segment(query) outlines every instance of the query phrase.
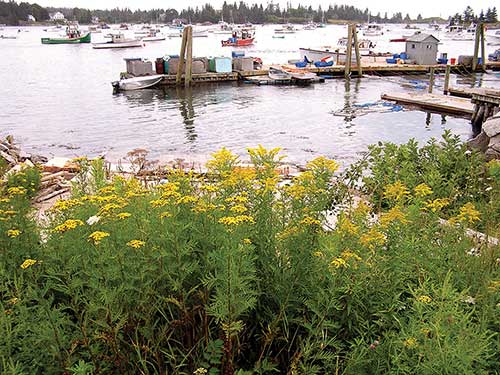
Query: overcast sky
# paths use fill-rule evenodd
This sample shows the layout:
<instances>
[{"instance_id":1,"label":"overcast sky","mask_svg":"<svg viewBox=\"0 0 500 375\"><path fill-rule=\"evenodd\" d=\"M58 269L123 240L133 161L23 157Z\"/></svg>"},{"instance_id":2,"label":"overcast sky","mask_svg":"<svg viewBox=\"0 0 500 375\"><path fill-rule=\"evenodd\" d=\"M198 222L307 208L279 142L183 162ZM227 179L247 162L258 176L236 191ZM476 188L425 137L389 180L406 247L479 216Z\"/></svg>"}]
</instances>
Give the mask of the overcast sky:
<instances>
[{"instance_id":1,"label":"overcast sky","mask_svg":"<svg viewBox=\"0 0 500 375\"><path fill-rule=\"evenodd\" d=\"M476 13L498 4L498 0L403 0L405 1L395 0L376 1L370 0L343 0L339 1L323 0L291 0L292 6L300 3L303 5L311 5L315 8L319 5L326 7L330 4L349 4L363 9L367 7L371 10L372 14L379 12L383 15L386 10L390 14L399 11L410 14L414 19L420 12L424 17L431 16L441 16L445 18L450 15L463 11L467 5L471 5ZM120 8L127 7L134 9L167 8L175 8L179 10L189 6L195 7L210 2L215 8L220 8L224 0L114 0L37 0L39 4L44 6L67 7L83 7L93 9L98 9L120 7ZM250 0L246 3L261 3L266 5L270 0ZM285 6L287 2L286 0L274 0L274 3L280 3L280 5ZM228 0L228 2L233 2L236 0Z\"/></svg>"}]
</instances>

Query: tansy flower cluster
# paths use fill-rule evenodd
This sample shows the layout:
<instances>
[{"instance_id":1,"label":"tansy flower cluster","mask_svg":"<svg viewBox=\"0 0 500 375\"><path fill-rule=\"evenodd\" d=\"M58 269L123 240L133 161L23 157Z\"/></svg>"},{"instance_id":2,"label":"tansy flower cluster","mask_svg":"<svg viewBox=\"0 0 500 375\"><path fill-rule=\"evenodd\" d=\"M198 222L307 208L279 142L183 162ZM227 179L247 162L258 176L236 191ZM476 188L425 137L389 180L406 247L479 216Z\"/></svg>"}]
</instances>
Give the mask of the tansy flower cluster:
<instances>
[{"instance_id":1,"label":"tansy flower cluster","mask_svg":"<svg viewBox=\"0 0 500 375\"><path fill-rule=\"evenodd\" d=\"M83 221L76 219L68 219L63 223L57 226L53 229L53 232L62 233L66 232L67 231L72 230L78 227L78 226L82 226L84 225Z\"/></svg>"}]
</instances>

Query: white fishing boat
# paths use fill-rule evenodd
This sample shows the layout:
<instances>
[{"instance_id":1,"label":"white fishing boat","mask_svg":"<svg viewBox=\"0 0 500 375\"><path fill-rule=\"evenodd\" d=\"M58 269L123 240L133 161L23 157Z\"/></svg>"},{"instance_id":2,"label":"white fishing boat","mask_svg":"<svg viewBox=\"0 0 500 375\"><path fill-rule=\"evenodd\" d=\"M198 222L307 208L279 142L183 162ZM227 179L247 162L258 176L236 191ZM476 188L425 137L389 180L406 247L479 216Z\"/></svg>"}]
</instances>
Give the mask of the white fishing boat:
<instances>
[{"instance_id":1,"label":"white fishing boat","mask_svg":"<svg viewBox=\"0 0 500 375\"><path fill-rule=\"evenodd\" d=\"M313 62L331 60L337 63L344 63L346 59L346 54L348 42L348 38L340 38L336 47L327 46L318 48L299 48L301 59L313 63ZM377 44L368 39L359 39L358 44L361 57L362 56L369 56L373 54L373 50ZM352 55L355 59L355 49L353 45L352 51Z\"/></svg>"},{"instance_id":2,"label":"white fishing boat","mask_svg":"<svg viewBox=\"0 0 500 375\"><path fill-rule=\"evenodd\" d=\"M0 39L10 39L12 40L17 39L17 36L13 35L0 35Z\"/></svg>"},{"instance_id":3,"label":"white fishing boat","mask_svg":"<svg viewBox=\"0 0 500 375\"><path fill-rule=\"evenodd\" d=\"M382 25L371 23L372 24L367 24L363 26L363 35L366 36L380 36L384 34L384 33Z\"/></svg>"},{"instance_id":4,"label":"white fishing boat","mask_svg":"<svg viewBox=\"0 0 500 375\"><path fill-rule=\"evenodd\" d=\"M192 35L193 38L208 37L208 31L206 30L193 30Z\"/></svg>"},{"instance_id":5,"label":"white fishing boat","mask_svg":"<svg viewBox=\"0 0 500 375\"><path fill-rule=\"evenodd\" d=\"M158 41L162 41L166 39L165 36L159 33L155 30L151 30L149 34L145 37L142 40L146 42Z\"/></svg>"},{"instance_id":6,"label":"white fishing boat","mask_svg":"<svg viewBox=\"0 0 500 375\"><path fill-rule=\"evenodd\" d=\"M144 44L142 40L136 39L126 39L123 34L111 34L111 40L106 42L96 43L92 44L94 49L101 49L122 48L126 48L143 47Z\"/></svg>"},{"instance_id":7,"label":"white fishing boat","mask_svg":"<svg viewBox=\"0 0 500 375\"><path fill-rule=\"evenodd\" d=\"M120 81L116 81L112 82L112 86L118 91L128 91L139 90L153 87L160 83L164 76L160 74L161 75L154 75L141 77L137 77L125 79L121 79Z\"/></svg>"},{"instance_id":8,"label":"white fishing boat","mask_svg":"<svg viewBox=\"0 0 500 375\"><path fill-rule=\"evenodd\" d=\"M287 24L282 27L274 30L275 34L292 34L299 30L293 25L291 24Z\"/></svg>"},{"instance_id":9,"label":"white fishing boat","mask_svg":"<svg viewBox=\"0 0 500 375\"><path fill-rule=\"evenodd\" d=\"M312 20L308 22L303 28L303 30L316 30L318 27L318 25L314 22Z\"/></svg>"}]
</instances>

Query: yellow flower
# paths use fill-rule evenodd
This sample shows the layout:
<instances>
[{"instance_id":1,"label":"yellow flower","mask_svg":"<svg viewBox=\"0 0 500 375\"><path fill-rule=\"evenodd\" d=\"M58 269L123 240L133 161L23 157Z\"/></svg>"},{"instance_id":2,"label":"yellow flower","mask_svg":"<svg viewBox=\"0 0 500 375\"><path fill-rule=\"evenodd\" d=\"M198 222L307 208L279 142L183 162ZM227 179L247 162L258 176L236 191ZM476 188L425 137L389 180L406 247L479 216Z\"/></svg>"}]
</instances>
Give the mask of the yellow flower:
<instances>
[{"instance_id":1,"label":"yellow flower","mask_svg":"<svg viewBox=\"0 0 500 375\"><path fill-rule=\"evenodd\" d=\"M396 181L395 183L387 185L385 189L383 194L384 198L398 202L400 202L408 196L410 195L409 191L405 185L400 182L402 181Z\"/></svg>"},{"instance_id":2,"label":"yellow flower","mask_svg":"<svg viewBox=\"0 0 500 375\"><path fill-rule=\"evenodd\" d=\"M442 210L445 207L450 204L450 200L446 198L437 198L439 199L429 200L425 202L425 208L423 209L430 210L433 212L438 212Z\"/></svg>"},{"instance_id":3,"label":"yellow flower","mask_svg":"<svg viewBox=\"0 0 500 375\"><path fill-rule=\"evenodd\" d=\"M109 203L105 204L100 210L99 209L98 216L105 216L109 215L113 211L121 209L127 205L127 203L123 202L119 203Z\"/></svg>"},{"instance_id":4,"label":"yellow flower","mask_svg":"<svg viewBox=\"0 0 500 375\"><path fill-rule=\"evenodd\" d=\"M8 198L0 198L0 203L9 203L10 201L10 199Z\"/></svg>"},{"instance_id":5,"label":"yellow flower","mask_svg":"<svg viewBox=\"0 0 500 375\"><path fill-rule=\"evenodd\" d=\"M425 304L429 304L432 300L432 298L426 295L421 295L416 298L417 301Z\"/></svg>"},{"instance_id":6,"label":"yellow flower","mask_svg":"<svg viewBox=\"0 0 500 375\"><path fill-rule=\"evenodd\" d=\"M14 297L8 300L8 304L13 305L18 304L16 303L20 300L18 299L20 298Z\"/></svg>"},{"instance_id":7,"label":"yellow flower","mask_svg":"<svg viewBox=\"0 0 500 375\"><path fill-rule=\"evenodd\" d=\"M243 223L248 223L252 224L256 222L254 220L251 216L245 215L240 215L236 216L229 216L223 217L218 220L219 223L229 226L233 226L231 225L237 226Z\"/></svg>"},{"instance_id":8,"label":"yellow flower","mask_svg":"<svg viewBox=\"0 0 500 375\"><path fill-rule=\"evenodd\" d=\"M313 256L317 257L321 257L320 258L324 256L323 252L319 251L315 251L313 254Z\"/></svg>"},{"instance_id":9,"label":"yellow flower","mask_svg":"<svg viewBox=\"0 0 500 375\"><path fill-rule=\"evenodd\" d=\"M20 268L25 269L26 269L36 264L37 262L37 260L31 259L26 259L20 266Z\"/></svg>"},{"instance_id":10,"label":"yellow flower","mask_svg":"<svg viewBox=\"0 0 500 375\"><path fill-rule=\"evenodd\" d=\"M98 191L98 194L104 195L114 193L116 192L116 188L114 186L110 185L102 188Z\"/></svg>"},{"instance_id":11,"label":"yellow flower","mask_svg":"<svg viewBox=\"0 0 500 375\"><path fill-rule=\"evenodd\" d=\"M208 370L204 368L201 367L197 369L192 373L195 375L203 375L207 374Z\"/></svg>"},{"instance_id":12,"label":"yellow flower","mask_svg":"<svg viewBox=\"0 0 500 375\"><path fill-rule=\"evenodd\" d=\"M243 241L243 243L248 245L252 244L252 241L248 238L244 238Z\"/></svg>"},{"instance_id":13,"label":"yellow flower","mask_svg":"<svg viewBox=\"0 0 500 375\"><path fill-rule=\"evenodd\" d=\"M248 209L244 206L239 204L230 208L230 211L239 214L241 214L247 211Z\"/></svg>"},{"instance_id":14,"label":"yellow flower","mask_svg":"<svg viewBox=\"0 0 500 375\"><path fill-rule=\"evenodd\" d=\"M238 162L239 157L224 147L211 155L213 159L208 161L206 165L210 172L216 172L226 174L230 173L231 170Z\"/></svg>"},{"instance_id":15,"label":"yellow flower","mask_svg":"<svg viewBox=\"0 0 500 375\"><path fill-rule=\"evenodd\" d=\"M354 214L356 215L364 218L369 212L370 214L371 209L364 201L360 201L354 210Z\"/></svg>"},{"instance_id":16,"label":"yellow flower","mask_svg":"<svg viewBox=\"0 0 500 375\"><path fill-rule=\"evenodd\" d=\"M305 216L299 223L299 224L304 225L316 226L320 226L321 224L321 222L320 221L309 216Z\"/></svg>"},{"instance_id":17,"label":"yellow flower","mask_svg":"<svg viewBox=\"0 0 500 375\"><path fill-rule=\"evenodd\" d=\"M424 197L432 194L433 192L431 188L426 184L424 183L422 183L420 184L414 188L416 198L417 197Z\"/></svg>"},{"instance_id":18,"label":"yellow flower","mask_svg":"<svg viewBox=\"0 0 500 375\"><path fill-rule=\"evenodd\" d=\"M136 240L132 240L127 243L127 246L137 249L144 246L145 244L145 242L144 241Z\"/></svg>"},{"instance_id":19,"label":"yellow flower","mask_svg":"<svg viewBox=\"0 0 500 375\"><path fill-rule=\"evenodd\" d=\"M216 192L220 189L213 185L202 185L201 187L200 185L200 190L208 192Z\"/></svg>"},{"instance_id":20,"label":"yellow flower","mask_svg":"<svg viewBox=\"0 0 500 375\"><path fill-rule=\"evenodd\" d=\"M177 199L176 203L179 204L185 204L196 203L198 200L198 198L193 196L184 196Z\"/></svg>"},{"instance_id":21,"label":"yellow flower","mask_svg":"<svg viewBox=\"0 0 500 375\"><path fill-rule=\"evenodd\" d=\"M68 210L74 207L83 205L84 204L80 201L76 199L71 199L67 200L58 200L51 209L55 211L60 211L60 212Z\"/></svg>"},{"instance_id":22,"label":"yellow flower","mask_svg":"<svg viewBox=\"0 0 500 375\"><path fill-rule=\"evenodd\" d=\"M480 213L477 209L476 211L474 204L469 202L464 205L464 206L460 208L460 212L457 218L458 221L465 222L471 224L475 223L476 221L480 221Z\"/></svg>"},{"instance_id":23,"label":"yellow flower","mask_svg":"<svg viewBox=\"0 0 500 375\"><path fill-rule=\"evenodd\" d=\"M418 342L417 341L414 337L411 337L403 341L403 345L408 348L410 349L415 348L418 346Z\"/></svg>"},{"instance_id":24,"label":"yellow flower","mask_svg":"<svg viewBox=\"0 0 500 375\"><path fill-rule=\"evenodd\" d=\"M363 259L355 253L349 250L346 250L342 252L341 257L347 261L350 259L355 259L356 261L360 261Z\"/></svg>"},{"instance_id":25,"label":"yellow flower","mask_svg":"<svg viewBox=\"0 0 500 375\"><path fill-rule=\"evenodd\" d=\"M97 245L105 238L110 236L110 234L106 232L100 231L95 231L88 236L88 241L93 241L95 245Z\"/></svg>"},{"instance_id":26,"label":"yellow flower","mask_svg":"<svg viewBox=\"0 0 500 375\"><path fill-rule=\"evenodd\" d=\"M64 223L57 226L53 229L53 232L56 232L63 233L69 230L75 229L79 226L83 226L85 224L80 220L69 219L64 222Z\"/></svg>"},{"instance_id":27,"label":"yellow flower","mask_svg":"<svg viewBox=\"0 0 500 375\"><path fill-rule=\"evenodd\" d=\"M382 213L380 216L380 223L383 228L385 228L389 226L392 222L398 222L402 224L406 224L409 222L406 218L405 212L404 214L399 207L394 207L386 213Z\"/></svg>"},{"instance_id":28,"label":"yellow flower","mask_svg":"<svg viewBox=\"0 0 500 375\"><path fill-rule=\"evenodd\" d=\"M360 228L351 221L344 216L342 216L339 220L337 227L338 232L342 234L352 235L356 235Z\"/></svg>"},{"instance_id":29,"label":"yellow flower","mask_svg":"<svg viewBox=\"0 0 500 375\"><path fill-rule=\"evenodd\" d=\"M163 199L156 199L158 200L154 200L150 201L151 206L156 208L159 207L163 207L167 205L168 203L169 202Z\"/></svg>"},{"instance_id":30,"label":"yellow flower","mask_svg":"<svg viewBox=\"0 0 500 375\"><path fill-rule=\"evenodd\" d=\"M123 220L128 218L132 216L131 213L125 212L121 212L123 213L118 213L117 216L120 220Z\"/></svg>"},{"instance_id":31,"label":"yellow flower","mask_svg":"<svg viewBox=\"0 0 500 375\"><path fill-rule=\"evenodd\" d=\"M331 262L331 265L337 269L341 267L343 268L347 268L348 266L348 265L345 259L344 259L340 257L336 257L338 258L334 258Z\"/></svg>"},{"instance_id":32,"label":"yellow flower","mask_svg":"<svg viewBox=\"0 0 500 375\"><path fill-rule=\"evenodd\" d=\"M230 197L225 199L225 202L228 203L244 203L248 202L248 198L240 195L241 196Z\"/></svg>"},{"instance_id":33,"label":"yellow flower","mask_svg":"<svg viewBox=\"0 0 500 375\"><path fill-rule=\"evenodd\" d=\"M382 233L380 232L376 229L372 227L368 232L361 236L360 241L362 245L367 246L369 249L373 250L376 246L382 246L386 241L386 236Z\"/></svg>"},{"instance_id":34,"label":"yellow flower","mask_svg":"<svg viewBox=\"0 0 500 375\"><path fill-rule=\"evenodd\" d=\"M4 211L3 214L7 216L12 216L17 214L19 212L12 210L6 210L8 211Z\"/></svg>"},{"instance_id":35,"label":"yellow flower","mask_svg":"<svg viewBox=\"0 0 500 375\"><path fill-rule=\"evenodd\" d=\"M21 231L17 229L9 229L7 232L7 236L11 238L15 238L19 236L21 233Z\"/></svg>"},{"instance_id":36,"label":"yellow flower","mask_svg":"<svg viewBox=\"0 0 500 375\"><path fill-rule=\"evenodd\" d=\"M12 187L8 188L7 192L10 196L21 195L22 195L26 193L26 189L24 187L18 186L20 187Z\"/></svg>"},{"instance_id":37,"label":"yellow flower","mask_svg":"<svg viewBox=\"0 0 500 375\"><path fill-rule=\"evenodd\" d=\"M311 161L307 163L306 167L311 169L314 170L326 171L330 173L333 173L338 170L339 166L334 160L332 160L328 159L323 156L320 156Z\"/></svg>"},{"instance_id":38,"label":"yellow flower","mask_svg":"<svg viewBox=\"0 0 500 375\"><path fill-rule=\"evenodd\" d=\"M172 214L170 212L164 211L166 212L162 212L160 215L160 219L162 219L172 217Z\"/></svg>"},{"instance_id":39,"label":"yellow flower","mask_svg":"<svg viewBox=\"0 0 500 375\"><path fill-rule=\"evenodd\" d=\"M80 157L77 157L72 159L73 162L77 163L81 162L85 162L88 161L88 158L84 156Z\"/></svg>"}]
</instances>

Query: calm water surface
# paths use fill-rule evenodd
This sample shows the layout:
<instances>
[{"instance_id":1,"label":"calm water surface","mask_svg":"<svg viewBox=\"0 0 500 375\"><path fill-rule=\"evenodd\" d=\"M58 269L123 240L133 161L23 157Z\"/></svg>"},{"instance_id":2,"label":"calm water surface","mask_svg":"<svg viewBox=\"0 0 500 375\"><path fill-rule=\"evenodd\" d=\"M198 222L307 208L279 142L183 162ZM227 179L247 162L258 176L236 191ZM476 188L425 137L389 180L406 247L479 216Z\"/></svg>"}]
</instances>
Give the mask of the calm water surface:
<instances>
[{"instance_id":1,"label":"calm water surface","mask_svg":"<svg viewBox=\"0 0 500 375\"><path fill-rule=\"evenodd\" d=\"M432 115L417 111L392 112L389 107L377 106L370 110L360 110L357 106L378 101L381 93L414 90L425 84L426 76L367 77L346 82L342 79L329 80L325 83L304 88L267 86L261 87L241 83L198 86L192 89L157 89L113 95L110 83L125 69L124 57L145 57L153 59L168 54L177 54L180 48L180 38L147 44L145 48L122 50L93 50L91 45L41 45L42 28L29 28L16 40L0 40L0 137L12 133L27 151L52 156L103 155L112 160L118 159L134 148L147 148L153 157L166 160L175 157L202 160L223 145L243 155L246 147L258 145L283 147L289 161L301 164L318 155L324 155L348 163L357 158L367 145L380 141L404 142L413 137L422 142L441 135L446 128L466 140L471 134L469 122L465 119ZM347 32L343 26L332 26L314 31L301 31L284 39L273 39L273 26L257 28L257 44L246 50L248 55L259 56L267 63L280 63L299 58L298 48L331 45ZM230 55L231 49L220 47L221 34L194 40L195 56ZM469 78L452 76L452 84L471 86L499 86L499 74L487 74ZM404 29L391 26L392 30L377 39L378 51L400 52L404 46L400 43L388 43L390 38L409 33ZM450 57L472 53L472 42L456 42L443 40L439 49ZM0 33L15 33L16 29L7 28ZM437 91L442 84L442 77L437 77ZM103 38L98 33L94 40Z\"/></svg>"}]
</instances>

